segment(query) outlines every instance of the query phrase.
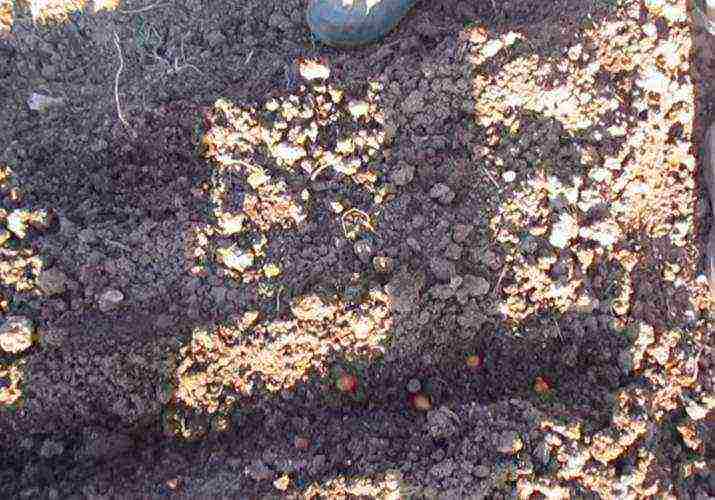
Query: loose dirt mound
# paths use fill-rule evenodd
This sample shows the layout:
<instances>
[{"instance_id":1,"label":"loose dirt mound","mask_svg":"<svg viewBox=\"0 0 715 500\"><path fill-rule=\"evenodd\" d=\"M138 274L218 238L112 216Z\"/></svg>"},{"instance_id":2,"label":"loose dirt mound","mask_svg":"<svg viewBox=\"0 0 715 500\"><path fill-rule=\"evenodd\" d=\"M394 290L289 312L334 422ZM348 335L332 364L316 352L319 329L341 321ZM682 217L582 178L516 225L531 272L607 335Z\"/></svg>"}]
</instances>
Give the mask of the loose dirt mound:
<instances>
[{"instance_id":1,"label":"loose dirt mound","mask_svg":"<svg viewBox=\"0 0 715 500\"><path fill-rule=\"evenodd\" d=\"M698 144L710 119L711 39L696 28L683 2L504 2L420 2L397 30L376 46L345 52L314 45L304 21L304 1L233 3L208 11L199 3L66 7L60 23L33 25L27 11L15 8L12 29L0 44L3 89L2 218L0 275L4 324L0 332L0 483L11 496L134 495L440 498L521 497L713 495L713 419L715 365L702 254L711 211L698 186ZM46 110L28 110L31 93L53 96Z\"/></svg>"}]
</instances>

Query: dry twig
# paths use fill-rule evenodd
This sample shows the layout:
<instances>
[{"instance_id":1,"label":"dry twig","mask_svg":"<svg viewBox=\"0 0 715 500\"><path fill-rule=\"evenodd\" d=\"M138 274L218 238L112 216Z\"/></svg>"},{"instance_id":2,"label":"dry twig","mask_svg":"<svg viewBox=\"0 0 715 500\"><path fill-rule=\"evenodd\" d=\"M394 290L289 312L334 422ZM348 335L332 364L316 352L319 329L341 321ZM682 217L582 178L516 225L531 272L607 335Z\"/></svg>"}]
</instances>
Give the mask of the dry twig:
<instances>
[{"instance_id":1,"label":"dry twig","mask_svg":"<svg viewBox=\"0 0 715 500\"><path fill-rule=\"evenodd\" d=\"M251 51L247 57L244 63L244 66L248 65L248 64L253 56L254 52L254 50L251 50Z\"/></svg>"},{"instance_id":2,"label":"dry twig","mask_svg":"<svg viewBox=\"0 0 715 500\"><path fill-rule=\"evenodd\" d=\"M181 56L181 60L185 63L179 67L179 57L175 55L173 64L157 54L157 48L149 55L153 58L168 67L167 74L176 74L187 68L193 69L203 76L202 71L192 64L186 63L186 59L184 51L184 41L188 34L181 38L180 48Z\"/></svg>"},{"instance_id":3,"label":"dry twig","mask_svg":"<svg viewBox=\"0 0 715 500\"><path fill-rule=\"evenodd\" d=\"M280 297L284 287L282 284L278 291L276 299L276 310L277 314L280 314Z\"/></svg>"},{"instance_id":4,"label":"dry twig","mask_svg":"<svg viewBox=\"0 0 715 500\"><path fill-rule=\"evenodd\" d=\"M485 167L482 167L483 170L486 175L494 184L497 188L497 189L501 189L499 185L493 177L488 171Z\"/></svg>"},{"instance_id":5,"label":"dry twig","mask_svg":"<svg viewBox=\"0 0 715 500\"><path fill-rule=\"evenodd\" d=\"M157 3L159 4L155 4L144 7L139 9L133 10L118 10L119 13L128 15L133 14L135 14L145 12L156 8L168 6L171 4L167 3Z\"/></svg>"},{"instance_id":6,"label":"dry twig","mask_svg":"<svg viewBox=\"0 0 715 500\"><path fill-rule=\"evenodd\" d=\"M129 125L125 119L122 113L119 98L119 91L118 93L119 81L120 75L124 67L123 58L119 41L119 38L115 30L114 35L114 40L118 53L119 57L120 65L115 76L115 98L118 117L125 127L129 128Z\"/></svg>"},{"instance_id":7,"label":"dry twig","mask_svg":"<svg viewBox=\"0 0 715 500\"><path fill-rule=\"evenodd\" d=\"M323 164L312 173L311 177L311 181L315 181L320 173L328 167L328 164Z\"/></svg>"},{"instance_id":8,"label":"dry twig","mask_svg":"<svg viewBox=\"0 0 715 500\"><path fill-rule=\"evenodd\" d=\"M557 321L554 320L554 324L557 330L557 334L559 338L562 343L564 342L564 339L559 325Z\"/></svg>"},{"instance_id":9,"label":"dry twig","mask_svg":"<svg viewBox=\"0 0 715 500\"><path fill-rule=\"evenodd\" d=\"M132 249L126 245L122 243L107 239L104 239L104 242L111 246L114 246L122 249L128 252L132 252Z\"/></svg>"},{"instance_id":10,"label":"dry twig","mask_svg":"<svg viewBox=\"0 0 715 500\"><path fill-rule=\"evenodd\" d=\"M503 279L505 276L507 270L507 266L505 264L495 286L493 293L493 297L497 297L499 292L499 288Z\"/></svg>"},{"instance_id":11,"label":"dry twig","mask_svg":"<svg viewBox=\"0 0 715 500\"><path fill-rule=\"evenodd\" d=\"M351 213L361 215L364 219L363 223L371 232L375 232L375 231L370 221L369 215L362 211L356 208L351 208L343 213L341 220L342 224L342 227L345 237L348 238L348 234L345 220L347 216Z\"/></svg>"}]
</instances>

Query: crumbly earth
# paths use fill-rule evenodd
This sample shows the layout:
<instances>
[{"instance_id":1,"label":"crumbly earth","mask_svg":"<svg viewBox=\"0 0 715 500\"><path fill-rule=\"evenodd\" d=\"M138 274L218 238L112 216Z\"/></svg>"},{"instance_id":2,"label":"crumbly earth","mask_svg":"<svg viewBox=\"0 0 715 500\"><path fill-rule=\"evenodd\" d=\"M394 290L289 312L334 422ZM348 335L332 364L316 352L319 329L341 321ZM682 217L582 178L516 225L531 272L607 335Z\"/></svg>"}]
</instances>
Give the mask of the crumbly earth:
<instances>
[{"instance_id":1,"label":"crumbly earth","mask_svg":"<svg viewBox=\"0 0 715 500\"><path fill-rule=\"evenodd\" d=\"M0 4L0 309L0 490L9 498L121 497L356 498L708 498L715 495L715 361L704 252L713 212L700 179L703 134L713 119L715 37L698 25L698 12L683 0L420 1L402 24L378 44L346 52L318 45L307 31L304 0L152 3L113 1L33 0Z\"/></svg>"}]
</instances>

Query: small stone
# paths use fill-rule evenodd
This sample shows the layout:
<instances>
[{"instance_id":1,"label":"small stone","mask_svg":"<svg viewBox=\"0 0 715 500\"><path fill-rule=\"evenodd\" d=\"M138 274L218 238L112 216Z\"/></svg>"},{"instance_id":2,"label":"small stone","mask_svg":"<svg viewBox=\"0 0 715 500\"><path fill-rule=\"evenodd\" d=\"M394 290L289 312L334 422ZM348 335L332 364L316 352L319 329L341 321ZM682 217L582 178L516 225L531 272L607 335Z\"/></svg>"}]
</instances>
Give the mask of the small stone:
<instances>
[{"instance_id":1,"label":"small stone","mask_svg":"<svg viewBox=\"0 0 715 500\"><path fill-rule=\"evenodd\" d=\"M490 250L486 250L481 256L481 262L485 263L491 270L496 272L501 269L501 261L498 255L494 252Z\"/></svg>"},{"instance_id":2,"label":"small stone","mask_svg":"<svg viewBox=\"0 0 715 500\"><path fill-rule=\"evenodd\" d=\"M647 91L659 94L667 94L671 81L671 80L662 73L654 69L652 69L636 80L636 85Z\"/></svg>"},{"instance_id":3,"label":"small stone","mask_svg":"<svg viewBox=\"0 0 715 500\"><path fill-rule=\"evenodd\" d=\"M404 266L392 279L385 287L385 291L392 303L393 310L402 313L407 313L412 312L416 309L422 289L425 285L426 278L425 274L419 271L412 271Z\"/></svg>"},{"instance_id":4,"label":"small stone","mask_svg":"<svg viewBox=\"0 0 715 500\"><path fill-rule=\"evenodd\" d=\"M482 479L487 477L490 475L490 471L489 467L483 465L479 465L474 468L473 472L475 476Z\"/></svg>"},{"instance_id":5,"label":"small stone","mask_svg":"<svg viewBox=\"0 0 715 500\"><path fill-rule=\"evenodd\" d=\"M254 264L254 257L252 251L243 251L230 248L225 249L219 249L217 253L220 259L226 267L240 272L244 272Z\"/></svg>"},{"instance_id":6,"label":"small stone","mask_svg":"<svg viewBox=\"0 0 715 500\"><path fill-rule=\"evenodd\" d=\"M463 287L467 294L474 297L480 297L486 295L489 291L491 286L489 282L485 278L481 277L476 277L473 275L465 275L463 282Z\"/></svg>"},{"instance_id":7,"label":"small stone","mask_svg":"<svg viewBox=\"0 0 715 500\"><path fill-rule=\"evenodd\" d=\"M274 263L269 263L263 266L263 271L264 275L268 278L275 278L281 275L281 270L279 266Z\"/></svg>"},{"instance_id":8,"label":"small stone","mask_svg":"<svg viewBox=\"0 0 715 500\"><path fill-rule=\"evenodd\" d=\"M429 194L431 198L439 198L443 196L449 192L450 188L445 184L441 183L437 183L431 189Z\"/></svg>"},{"instance_id":9,"label":"small stone","mask_svg":"<svg viewBox=\"0 0 715 500\"><path fill-rule=\"evenodd\" d=\"M99 427L86 427L83 432L83 446L80 454L93 459L105 459L126 452L131 446L131 438L127 435L119 432L115 433Z\"/></svg>"},{"instance_id":10,"label":"small stone","mask_svg":"<svg viewBox=\"0 0 715 500\"><path fill-rule=\"evenodd\" d=\"M415 167L406 163L402 162L399 164L400 168L391 175L391 181L397 185L402 187L407 185L413 180L415 172Z\"/></svg>"},{"instance_id":11,"label":"small stone","mask_svg":"<svg viewBox=\"0 0 715 500\"><path fill-rule=\"evenodd\" d=\"M578 224L574 217L567 213L562 213L557 223L553 226L549 241L553 246L562 249L564 249L568 247L573 239L577 237L579 233L579 229Z\"/></svg>"},{"instance_id":12,"label":"small stone","mask_svg":"<svg viewBox=\"0 0 715 500\"><path fill-rule=\"evenodd\" d=\"M436 462L440 462L441 461L445 458L446 454L445 450L441 448L437 448L430 456L431 459Z\"/></svg>"},{"instance_id":13,"label":"small stone","mask_svg":"<svg viewBox=\"0 0 715 500\"><path fill-rule=\"evenodd\" d=\"M34 325L30 319L22 316L8 316L3 324L0 328L0 349L12 354L16 354L25 351L32 345L34 329Z\"/></svg>"},{"instance_id":14,"label":"small stone","mask_svg":"<svg viewBox=\"0 0 715 500\"><path fill-rule=\"evenodd\" d=\"M507 171L502 174L502 178L505 182L510 183L515 181L516 179L516 172L510 170L508 171Z\"/></svg>"},{"instance_id":15,"label":"small stone","mask_svg":"<svg viewBox=\"0 0 715 500\"><path fill-rule=\"evenodd\" d=\"M621 237L621 230L615 222L602 221L589 227L584 227L579 229L579 234L582 238L594 240L604 247L610 247L618 241Z\"/></svg>"},{"instance_id":16,"label":"small stone","mask_svg":"<svg viewBox=\"0 0 715 500\"><path fill-rule=\"evenodd\" d=\"M114 289L109 289L102 293L99 298L99 309L103 312L107 312L115 308L124 300L124 296L122 292L118 290Z\"/></svg>"},{"instance_id":17,"label":"small stone","mask_svg":"<svg viewBox=\"0 0 715 500\"><path fill-rule=\"evenodd\" d=\"M429 428L429 432L432 437L436 439L448 438L458 433L460 426L460 420L457 414L449 408L445 406L439 408L428 412L427 419Z\"/></svg>"},{"instance_id":18,"label":"small stone","mask_svg":"<svg viewBox=\"0 0 715 500\"><path fill-rule=\"evenodd\" d=\"M375 326L373 320L368 316L361 316L357 321L351 322L350 327L354 334L357 339L366 339L370 336Z\"/></svg>"},{"instance_id":19,"label":"small stone","mask_svg":"<svg viewBox=\"0 0 715 500\"><path fill-rule=\"evenodd\" d=\"M90 148L94 153L98 153L102 151L106 150L109 145L104 139L99 139L95 141L90 145Z\"/></svg>"},{"instance_id":20,"label":"small stone","mask_svg":"<svg viewBox=\"0 0 715 500\"><path fill-rule=\"evenodd\" d=\"M384 256L377 256L373 258L373 266L376 271L383 274L391 273L395 266L395 262L392 258Z\"/></svg>"},{"instance_id":21,"label":"small stone","mask_svg":"<svg viewBox=\"0 0 715 500\"><path fill-rule=\"evenodd\" d=\"M265 109L271 112L274 112L280 109L280 103L275 99L271 99L267 101L265 105Z\"/></svg>"},{"instance_id":22,"label":"small stone","mask_svg":"<svg viewBox=\"0 0 715 500\"><path fill-rule=\"evenodd\" d=\"M342 296L345 301L349 303L355 303L359 302L364 292L364 288L356 284L346 286L343 292Z\"/></svg>"},{"instance_id":23,"label":"small stone","mask_svg":"<svg viewBox=\"0 0 715 500\"><path fill-rule=\"evenodd\" d=\"M401 108L404 113L408 115L420 113L424 112L424 107L423 98L422 94L418 91L414 91L409 95L402 101Z\"/></svg>"},{"instance_id":24,"label":"small stone","mask_svg":"<svg viewBox=\"0 0 715 500\"><path fill-rule=\"evenodd\" d=\"M273 28L276 28L283 31L288 31L291 27L291 23L290 19L286 16L279 10L273 12L268 19L268 25Z\"/></svg>"},{"instance_id":25,"label":"small stone","mask_svg":"<svg viewBox=\"0 0 715 500\"><path fill-rule=\"evenodd\" d=\"M611 307L615 315L620 316L625 316L628 312L630 308L630 304L628 300L617 298L611 301Z\"/></svg>"},{"instance_id":26,"label":"small stone","mask_svg":"<svg viewBox=\"0 0 715 500\"><path fill-rule=\"evenodd\" d=\"M64 104L65 100L61 98L55 98L47 95L36 93L32 93L30 97L27 101L28 106L31 110L36 111L43 112L52 107L60 106Z\"/></svg>"},{"instance_id":27,"label":"small stone","mask_svg":"<svg viewBox=\"0 0 715 500\"><path fill-rule=\"evenodd\" d=\"M225 287L221 286L215 286L210 289L210 294L216 304L224 304L226 300L226 295L228 291Z\"/></svg>"},{"instance_id":28,"label":"small stone","mask_svg":"<svg viewBox=\"0 0 715 500\"><path fill-rule=\"evenodd\" d=\"M517 432L509 431L501 434L495 437L494 443L498 452L508 455L513 455L519 452L523 447L523 442Z\"/></svg>"},{"instance_id":29,"label":"small stone","mask_svg":"<svg viewBox=\"0 0 715 500\"><path fill-rule=\"evenodd\" d=\"M330 87L329 89L328 87L328 93L330 94L332 101L336 104L340 103L342 100L344 95L344 91L334 88Z\"/></svg>"},{"instance_id":30,"label":"small stone","mask_svg":"<svg viewBox=\"0 0 715 500\"><path fill-rule=\"evenodd\" d=\"M450 459L446 459L436 465L430 470L430 474L436 477L441 478L447 478L453 475L455 466L454 460ZM453 498L450 496L445 496L444 498ZM429 498L430 494L426 497Z\"/></svg>"},{"instance_id":31,"label":"small stone","mask_svg":"<svg viewBox=\"0 0 715 500\"><path fill-rule=\"evenodd\" d=\"M462 254L462 248L459 244L452 243L448 245L448 246L445 252L445 256L449 259L455 261L460 259Z\"/></svg>"},{"instance_id":32,"label":"small stone","mask_svg":"<svg viewBox=\"0 0 715 500\"><path fill-rule=\"evenodd\" d=\"M576 454L569 456L565 464L562 465L564 473L567 477L576 477L581 475L583 471L585 464L591 459L589 451L584 450L581 452L577 452Z\"/></svg>"},{"instance_id":33,"label":"small stone","mask_svg":"<svg viewBox=\"0 0 715 500\"><path fill-rule=\"evenodd\" d=\"M706 406L702 405L691 399L684 396L683 398L686 403L685 409L688 416L694 420L702 420L706 418L709 412L708 408Z\"/></svg>"},{"instance_id":34,"label":"small stone","mask_svg":"<svg viewBox=\"0 0 715 500\"><path fill-rule=\"evenodd\" d=\"M354 245L354 251L358 258L364 263L369 263L374 253L374 248L371 242L367 240L358 240Z\"/></svg>"},{"instance_id":35,"label":"small stone","mask_svg":"<svg viewBox=\"0 0 715 500\"><path fill-rule=\"evenodd\" d=\"M538 243L535 237L530 235L526 235L526 236L522 238L519 244L520 248L527 255L535 254L538 249Z\"/></svg>"},{"instance_id":36,"label":"small stone","mask_svg":"<svg viewBox=\"0 0 715 500\"><path fill-rule=\"evenodd\" d=\"M465 242L475 227L472 225L458 224L454 226L453 233L453 239L456 243L461 244Z\"/></svg>"},{"instance_id":37,"label":"small stone","mask_svg":"<svg viewBox=\"0 0 715 500\"><path fill-rule=\"evenodd\" d=\"M240 320L240 324L245 328L249 328L253 326L258 320L260 316L260 312L253 310L255 311L249 311L243 314Z\"/></svg>"},{"instance_id":38,"label":"small stone","mask_svg":"<svg viewBox=\"0 0 715 500\"><path fill-rule=\"evenodd\" d=\"M494 39L483 45L481 49L481 53L484 57L488 59L492 57L498 53L502 49L504 45L503 41L499 39Z\"/></svg>"},{"instance_id":39,"label":"small stone","mask_svg":"<svg viewBox=\"0 0 715 500\"><path fill-rule=\"evenodd\" d=\"M27 223L36 230L41 232L46 231L58 220L57 213L53 210L38 209L28 214Z\"/></svg>"},{"instance_id":40,"label":"small stone","mask_svg":"<svg viewBox=\"0 0 715 500\"><path fill-rule=\"evenodd\" d=\"M412 394L416 394L416 393L420 392L421 388L422 388L421 383L418 379L413 378L408 382L407 387L408 392Z\"/></svg>"},{"instance_id":41,"label":"small stone","mask_svg":"<svg viewBox=\"0 0 715 500\"><path fill-rule=\"evenodd\" d=\"M211 48L215 48L225 43L227 39L225 35L218 31L212 31L206 35L206 40Z\"/></svg>"},{"instance_id":42,"label":"small stone","mask_svg":"<svg viewBox=\"0 0 715 500\"><path fill-rule=\"evenodd\" d=\"M433 257L429 263L430 269L435 276L438 280L446 282L450 281L452 276L456 275L455 264L445 259Z\"/></svg>"},{"instance_id":43,"label":"small stone","mask_svg":"<svg viewBox=\"0 0 715 500\"><path fill-rule=\"evenodd\" d=\"M7 219L7 226L8 230L15 234L18 238L22 239L26 236L27 232L27 225L29 214L26 210L13 210L9 215Z\"/></svg>"},{"instance_id":44,"label":"small stone","mask_svg":"<svg viewBox=\"0 0 715 500\"><path fill-rule=\"evenodd\" d=\"M582 51L582 44L578 44L576 45L571 47L568 51L568 57L573 61L579 61L577 60L581 57Z\"/></svg>"},{"instance_id":45,"label":"small stone","mask_svg":"<svg viewBox=\"0 0 715 500\"><path fill-rule=\"evenodd\" d=\"M300 76L309 81L316 80L324 80L329 78L330 74L330 70L327 65L318 61L309 59L301 59L298 64Z\"/></svg>"},{"instance_id":46,"label":"small stone","mask_svg":"<svg viewBox=\"0 0 715 500\"><path fill-rule=\"evenodd\" d=\"M667 345L657 344L648 350L648 354L659 364L663 366L667 364L670 354L669 348Z\"/></svg>"},{"instance_id":47,"label":"small stone","mask_svg":"<svg viewBox=\"0 0 715 500\"><path fill-rule=\"evenodd\" d=\"M65 273L57 269L49 269L47 270L43 270L38 277L37 282L38 286L43 293L48 296L58 295L64 293L68 279Z\"/></svg>"},{"instance_id":48,"label":"small stone","mask_svg":"<svg viewBox=\"0 0 715 500\"><path fill-rule=\"evenodd\" d=\"M255 170L248 175L247 179L247 183L255 190L262 186L270 181L270 177L260 170Z\"/></svg>"},{"instance_id":49,"label":"small stone","mask_svg":"<svg viewBox=\"0 0 715 500\"><path fill-rule=\"evenodd\" d=\"M316 295L308 295L295 299L290 307L293 314L297 319L305 321L322 321L328 319L333 319L336 313L336 306L324 303L320 297Z\"/></svg>"},{"instance_id":50,"label":"small stone","mask_svg":"<svg viewBox=\"0 0 715 500\"><path fill-rule=\"evenodd\" d=\"M409 237L405 240L406 245L412 250L417 253L421 252L421 245L415 238Z\"/></svg>"},{"instance_id":51,"label":"small stone","mask_svg":"<svg viewBox=\"0 0 715 500\"><path fill-rule=\"evenodd\" d=\"M273 153L276 158L283 161L288 165L292 165L306 156L306 152L304 148L287 142L280 143L274 148Z\"/></svg>"},{"instance_id":52,"label":"small stone","mask_svg":"<svg viewBox=\"0 0 715 500\"><path fill-rule=\"evenodd\" d=\"M51 64L47 64L42 67L41 72L42 76L47 80L52 80L56 78L57 74L57 68L56 66Z\"/></svg>"},{"instance_id":53,"label":"small stone","mask_svg":"<svg viewBox=\"0 0 715 500\"><path fill-rule=\"evenodd\" d=\"M561 356L561 358L565 365L575 369L578 359L578 349L572 345L565 348ZM557 338L560 333L560 329L555 324L554 326L545 330L547 334L550 338Z\"/></svg>"},{"instance_id":54,"label":"small stone","mask_svg":"<svg viewBox=\"0 0 715 500\"><path fill-rule=\"evenodd\" d=\"M551 448L546 439L539 442L534 451L533 455L540 464L544 466L548 464L551 459Z\"/></svg>"},{"instance_id":55,"label":"small stone","mask_svg":"<svg viewBox=\"0 0 715 500\"><path fill-rule=\"evenodd\" d=\"M591 169L589 173L590 178L597 182L607 182L611 180L612 174L610 170L600 167Z\"/></svg>"},{"instance_id":56,"label":"small stone","mask_svg":"<svg viewBox=\"0 0 715 500\"><path fill-rule=\"evenodd\" d=\"M361 161L357 158L339 158L332 164L334 170L346 176L351 176L356 174L359 170L361 166Z\"/></svg>"},{"instance_id":57,"label":"small stone","mask_svg":"<svg viewBox=\"0 0 715 500\"><path fill-rule=\"evenodd\" d=\"M257 461L246 467L246 474L248 475L255 481L269 480L273 477L273 473L263 462Z\"/></svg>"},{"instance_id":58,"label":"small stone","mask_svg":"<svg viewBox=\"0 0 715 500\"><path fill-rule=\"evenodd\" d=\"M639 346L649 346L655 342L655 335L654 328L650 325L644 322L639 322L636 328L636 333L637 337L634 343Z\"/></svg>"},{"instance_id":59,"label":"small stone","mask_svg":"<svg viewBox=\"0 0 715 500\"><path fill-rule=\"evenodd\" d=\"M369 113L369 104L361 99L357 101L352 101L348 104L348 108L351 115L356 119L365 116Z\"/></svg>"},{"instance_id":60,"label":"small stone","mask_svg":"<svg viewBox=\"0 0 715 500\"><path fill-rule=\"evenodd\" d=\"M310 466L310 473L314 475L322 471L325 465L326 459L326 455L320 454L314 457L312 462Z\"/></svg>"},{"instance_id":61,"label":"small stone","mask_svg":"<svg viewBox=\"0 0 715 500\"><path fill-rule=\"evenodd\" d=\"M79 232L77 236L79 240L83 243L87 244L91 244L97 241L97 235L91 228L87 228Z\"/></svg>"},{"instance_id":62,"label":"small stone","mask_svg":"<svg viewBox=\"0 0 715 500\"><path fill-rule=\"evenodd\" d=\"M454 288L449 285L434 285L430 290L430 294L441 301L446 301L455 296L455 292Z\"/></svg>"},{"instance_id":63,"label":"small stone","mask_svg":"<svg viewBox=\"0 0 715 500\"><path fill-rule=\"evenodd\" d=\"M586 294L581 294L577 299L574 305L574 310L580 314L590 315L597 307L598 303L597 299L593 299L593 298Z\"/></svg>"},{"instance_id":64,"label":"small stone","mask_svg":"<svg viewBox=\"0 0 715 500\"><path fill-rule=\"evenodd\" d=\"M456 196L446 184L440 183L436 183L432 188L429 194L431 198L436 199L441 203L446 205L452 202Z\"/></svg>"},{"instance_id":65,"label":"small stone","mask_svg":"<svg viewBox=\"0 0 715 500\"><path fill-rule=\"evenodd\" d=\"M460 276L454 275L450 278L449 286L452 290L456 290L460 287L464 280L464 278Z\"/></svg>"},{"instance_id":66,"label":"small stone","mask_svg":"<svg viewBox=\"0 0 715 500\"><path fill-rule=\"evenodd\" d=\"M43 443L40 449L40 455L44 458L51 458L58 455L62 454L64 450L64 445L60 442L54 441L50 439L46 439Z\"/></svg>"},{"instance_id":67,"label":"small stone","mask_svg":"<svg viewBox=\"0 0 715 500\"><path fill-rule=\"evenodd\" d=\"M273 483L276 489L277 489L281 491L286 491L288 488L290 484L290 480L288 476L288 475L283 474L285 475L282 476Z\"/></svg>"},{"instance_id":68,"label":"small stone","mask_svg":"<svg viewBox=\"0 0 715 500\"><path fill-rule=\"evenodd\" d=\"M49 326L37 332L43 347L47 347L56 348L61 346L65 341L68 334L65 329L53 326Z\"/></svg>"}]
</instances>

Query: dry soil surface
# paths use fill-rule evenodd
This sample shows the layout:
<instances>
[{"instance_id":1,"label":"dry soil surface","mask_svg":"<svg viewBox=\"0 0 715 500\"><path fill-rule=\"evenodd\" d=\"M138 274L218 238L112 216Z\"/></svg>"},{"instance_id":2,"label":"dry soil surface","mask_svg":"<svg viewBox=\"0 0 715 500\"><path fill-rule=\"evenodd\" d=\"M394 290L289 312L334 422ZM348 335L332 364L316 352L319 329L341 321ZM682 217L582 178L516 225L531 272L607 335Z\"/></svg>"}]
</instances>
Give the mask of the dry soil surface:
<instances>
[{"instance_id":1,"label":"dry soil surface","mask_svg":"<svg viewBox=\"0 0 715 500\"><path fill-rule=\"evenodd\" d=\"M704 253L712 212L700 179L703 133L713 117L715 38L698 26L693 6L683 0L423 1L382 42L356 50L337 50L317 44L307 31L304 0L126 1L0 1L0 310L0 488L3 498L211 498L711 498L715 493L715 366Z\"/></svg>"}]
</instances>

